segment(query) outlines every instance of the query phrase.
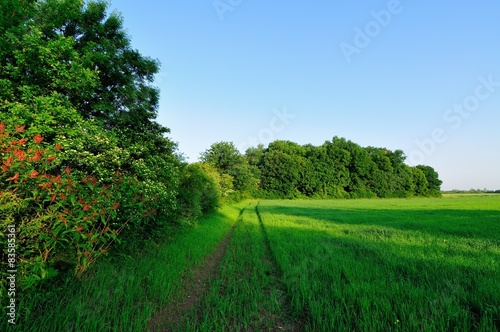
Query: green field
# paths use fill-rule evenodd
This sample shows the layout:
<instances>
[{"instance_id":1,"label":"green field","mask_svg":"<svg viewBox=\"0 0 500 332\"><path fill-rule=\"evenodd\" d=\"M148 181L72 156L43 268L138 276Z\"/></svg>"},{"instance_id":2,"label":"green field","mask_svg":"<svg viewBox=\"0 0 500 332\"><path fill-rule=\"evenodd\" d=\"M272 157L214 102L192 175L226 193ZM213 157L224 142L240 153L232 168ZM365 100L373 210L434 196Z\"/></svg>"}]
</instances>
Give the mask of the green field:
<instances>
[{"instance_id":1,"label":"green field","mask_svg":"<svg viewBox=\"0 0 500 332\"><path fill-rule=\"evenodd\" d=\"M120 265L103 263L80 283L64 291L64 295L46 302L28 301L19 305L25 309L25 322L19 322L31 331L138 331L142 330L211 331L500 331L500 196L455 196L441 198L342 200L271 200L243 202L235 206L227 206L216 215L140 256L124 260ZM219 252L220 260L210 260L214 253ZM226 243L223 249L217 246L221 241ZM172 309L176 303L188 303Z\"/></svg>"},{"instance_id":2,"label":"green field","mask_svg":"<svg viewBox=\"0 0 500 332\"><path fill-rule=\"evenodd\" d=\"M287 289L295 315L305 317L307 330L370 331L398 330L403 331L495 331L500 329L500 196L483 197L460 197L436 199L390 200L311 201L264 201L259 208L274 256L283 274L283 282Z\"/></svg>"}]
</instances>

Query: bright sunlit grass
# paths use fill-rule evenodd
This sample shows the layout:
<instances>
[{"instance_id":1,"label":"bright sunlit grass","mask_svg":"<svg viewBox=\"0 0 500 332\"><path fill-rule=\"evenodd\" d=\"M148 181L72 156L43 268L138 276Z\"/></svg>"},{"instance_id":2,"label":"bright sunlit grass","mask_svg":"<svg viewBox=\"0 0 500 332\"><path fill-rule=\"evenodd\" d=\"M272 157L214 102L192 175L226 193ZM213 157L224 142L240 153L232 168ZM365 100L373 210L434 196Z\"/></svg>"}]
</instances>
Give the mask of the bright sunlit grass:
<instances>
[{"instance_id":1,"label":"bright sunlit grass","mask_svg":"<svg viewBox=\"0 0 500 332\"><path fill-rule=\"evenodd\" d=\"M234 223L241 209L249 203L243 203L233 206L226 206L218 213L192 228L165 240L163 244L153 244L142 253L131 257L125 257L119 262L112 263L103 261L92 271L76 284L73 280L68 280L67 287L56 290L50 289L58 295L48 297L41 292L40 298L22 298L19 307L22 311L22 320L16 325L23 331L146 331L149 319L159 311L171 303L173 297L181 288L183 276L188 275L190 270L201 262L214 250L223 236Z\"/></svg>"},{"instance_id":2,"label":"bright sunlit grass","mask_svg":"<svg viewBox=\"0 0 500 332\"><path fill-rule=\"evenodd\" d=\"M467 330L494 331L500 327L500 196L435 199L324 201L264 201L259 207L272 249L284 274L284 279L296 314L307 313L307 330L368 331L418 331Z\"/></svg>"},{"instance_id":3,"label":"bright sunlit grass","mask_svg":"<svg viewBox=\"0 0 500 332\"><path fill-rule=\"evenodd\" d=\"M248 330L323 331L500 331L500 196L451 196L444 198L349 200L278 200L242 203L224 207L219 213L189 229L145 250L144 254L123 258L122 262L102 262L78 283L68 282L66 289L49 289L59 295L24 299L20 304L23 320L20 324L24 331L148 331L148 322L176 299L182 296L183 283L189 282L192 271L211 255L231 226L235 225L223 257L196 306L185 312L182 321L173 323L166 317L158 319L159 326L181 331L244 331Z\"/></svg>"},{"instance_id":4,"label":"bright sunlit grass","mask_svg":"<svg viewBox=\"0 0 500 332\"><path fill-rule=\"evenodd\" d=\"M234 229L227 251L219 270L219 275L211 282L211 286L201 306L187 318L183 327L177 330L182 331L271 331L289 328L293 323L286 311L286 301L284 291L279 281L279 274L275 266L266 243L266 238L255 209L256 203L254 202L244 210Z\"/></svg>"}]
</instances>

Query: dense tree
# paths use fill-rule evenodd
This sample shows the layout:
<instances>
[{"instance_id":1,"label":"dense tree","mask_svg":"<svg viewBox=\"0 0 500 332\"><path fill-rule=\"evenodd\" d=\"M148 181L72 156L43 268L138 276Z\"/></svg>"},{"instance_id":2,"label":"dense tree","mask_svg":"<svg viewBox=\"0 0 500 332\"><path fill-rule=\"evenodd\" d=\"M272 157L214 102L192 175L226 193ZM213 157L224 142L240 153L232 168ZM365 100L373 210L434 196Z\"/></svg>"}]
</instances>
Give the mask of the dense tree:
<instances>
[{"instance_id":1,"label":"dense tree","mask_svg":"<svg viewBox=\"0 0 500 332\"><path fill-rule=\"evenodd\" d=\"M336 137L330 142L326 142L322 145L326 148L329 160L332 164L333 172L333 176L332 181L329 187L328 194L329 196L337 198L345 198L349 196L345 189L348 187L350 180L350 175L347 166L350 161L351 156L349 152L345 150L342 146L346 139L339 139Z\"/></svg>"},{"instance_id":2,"label":"dense tree","mask_svg":"<svg viewBox=\"0 0 500 332\"><path fill-rule=\"evenodd\" d=\"M305 186L307 167L307 160L305 157L306 149L298 144L290 141L274 141L269 146L264 156L263 163L261 167L261 187L264 191L268 191L272 196L290 198L301 196L301 190Z\"/></svg>"},{"instance_id":3,"label":"dense tree","mask_svg":"<svg viewBox=\"0 0 500 332\"><path fill-rule=\"evenodd\" d=\"M249 164L249 165L254 166L260 167L261 166L263 162L263 158L266 150L262 144L260 144L256 147L251 147L246 150L245 155L246 158Z\"/></svg>"},{"instance_id":4,"label":"dense tree","mask_svg":"<svg viewBox=\"0 0 500 332\"><path fill-rule=\"evenodd\" d=\"M47 246L48 238L55 237L54 248L46 247L46 254L36 258L38 251L20 251L21 268L24 282L52 264L58 254L74 244L71 240L57 241L62 228L68 235L72 229L80 239L82 230L104 229L105 215L109 215L109 228L118 227L116 234L145 239L160 232L163 226L172 222L177 215L177 195L180 163L176 154L177 146L166 136L168 129L155 122L158 104L158 90L151 85L159 67L158 62L142 55L131 47L130 39L125 32L121 17L115 13L108 14L106 1L56 0L1 0L0 5L0 130L2 134L0 199L12 203L2 211L1 224L13 219L23 225L38 225L39 232L24 233L18 245ZM98 193L113 188L112 202L108 202ZM85 215L100 203L107 208L90 215ZM81 248L77 247L78 267L83 261ZM96 197L93 202L88 202L79 209L87 197ZM46 188L50 195L44 198L40 188ZM208 211L205 207L211 205L202 200L202 212ZM68 178L65 188L61 186L62 177ZM44 184L45 179L54 179L54 183ZM69 230L69 215L73 226ZM47 155L49 148L53 150L52 155ZM11 143L14 132L17 137Z\"/></svg>"},{"instance_id":5,"label":"dense tree","mask_svg":"<svg viewBox=\"0 0 500 332\"><path fill-rule=\"evenodd\" d=\"M222 176L232 180L231 188L241 193L248 193L256 190L259 182L258 177L259 175L257 167L249 164L248 160L241 154L232 142L218 142L211 145L209 149L202 153L200 157L201 161L212 165L219 171Z\"/></svg>"},{"instance_id":6,"label":"dense tree","mask_svg":"<svg viewBox=\"0 0 500 332\"><path fill-rule=\"evenodd\" d=\"M424 165L419 165L415 167L422 171L425 176L426 179L428 184L428 190L430 195L440 195L440 190L442 182L439 178L439 176L437 172L430 166Z\"/></svg>"},{"instance_id":7,"label":"dense tree","mask_svg":"<svg viewBox=\"0 0 500 332\"><path fill-rule=\"evenodd\" d=\"M412 173L412 180L415 187L415 194L418 196L425 196L429 195L429 193L428 182L424 173L420 168L416 167L412 167L411 169Z\"/></svg>"},{"instance_id":8,"label":"dense tree","mask_svg":"<svg viewBox=\"0 0 500 332\"><path fill-rule=\"evenodd\" d=\"M440 181L433 168L428 166L417 168L408 166L404 163L405 157L403 151L399 150L392 151L385 148L364 147L343 138L336 137L320 146L307 145L303 146L289 141L276 141L271 143L267 149L260 147L247 149L246 156L250 164L258 165L260 172L260 187L264 195L274 197L285 197L289 198L302 196L331 198L388 197L397 197L424 196L439 193ZM429 179L435 179L434 191L430 190Z\"/></svg>"},{"instance_id":9,"label":"dense tree","mask_svg":"<svg viewBox=\"0 0 500 332\"><path fill-rule=\"evenodd\" d=\"M185 220L191 221L196 220L209 213L213 212L221 204L222 191L219 174L215 168L209 164L195 163L185 166L182 170L178 196L179 205L181 217Z\"/></svg>"},{"instance_id":10,"label":"dense tree","mask_svg":"<svg viewBox=\"0 0 500 332\"><path fill-rule=\"evenodd\" d=\"M244 158L232 142L218 142L212 144L209 149L204 152L200 155L200 159L202 162L209 163L213 165L222 172L226 172L236 165L244 162Z\"/></svg>"}]
</instances>

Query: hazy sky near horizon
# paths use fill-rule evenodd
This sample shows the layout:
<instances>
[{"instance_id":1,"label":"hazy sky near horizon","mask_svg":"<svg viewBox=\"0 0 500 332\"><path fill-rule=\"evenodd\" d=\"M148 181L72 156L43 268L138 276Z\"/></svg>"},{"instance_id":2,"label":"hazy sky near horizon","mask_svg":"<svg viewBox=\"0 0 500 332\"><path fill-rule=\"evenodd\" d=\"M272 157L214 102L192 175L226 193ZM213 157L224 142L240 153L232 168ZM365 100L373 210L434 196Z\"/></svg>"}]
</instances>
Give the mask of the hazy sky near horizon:
<instances>
[{"instance_id":1,"label":"hazy sky near horizon","mask_svg":"<svg viewBox=\"0 0 500 332\"><path fill-rule=\"evenodd\" d=\"M111 0L111 9L121 13L133 46L143 54L161 61L161 72L157 75L155 84L161 91L158 122L171 129L170 137L179 144L179 149L192 162L215 141L231 141L244 152L246 147L279 139L305 144L320 145L338 135L361 145L404 150L409 165L426 164L435 168L443 181L442 189L500 188L500 2L494 1L364 1L205 0L201 1Z\"/></svg>"}]
</instances>

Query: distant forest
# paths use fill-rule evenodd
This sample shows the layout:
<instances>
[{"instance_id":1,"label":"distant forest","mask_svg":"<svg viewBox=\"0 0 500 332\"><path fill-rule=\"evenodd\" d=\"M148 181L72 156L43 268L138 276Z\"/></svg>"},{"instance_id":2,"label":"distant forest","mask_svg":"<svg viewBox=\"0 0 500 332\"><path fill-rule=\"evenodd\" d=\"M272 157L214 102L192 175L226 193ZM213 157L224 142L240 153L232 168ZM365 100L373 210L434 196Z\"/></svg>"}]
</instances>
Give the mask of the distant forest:
<instances>
[{"instance_id":1,"label":"distant forest","mask_svg":"<svg viewBox=\"0 0 500 332\"><path fill-rule=\"evenodd\" d=\"M399 150L392 151L386 148L364 147L343 138L335 137L330 141L326 141L322 146L302 145L288 141L274 141L267 147L261 146L249 148L244 155L240 154L232 142L221 142L213 144L201 157L202 162L213 166L222 178L222 196L228 196L235 192L244 193L253 197L278 198L298 198L302 197L323 198L386 198L424 196L439 196L442 182L433 167L421 165L413 167L406 165L403 151Z\"/></svg>"}]
</instances>

